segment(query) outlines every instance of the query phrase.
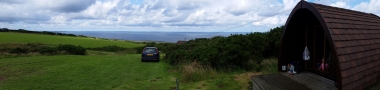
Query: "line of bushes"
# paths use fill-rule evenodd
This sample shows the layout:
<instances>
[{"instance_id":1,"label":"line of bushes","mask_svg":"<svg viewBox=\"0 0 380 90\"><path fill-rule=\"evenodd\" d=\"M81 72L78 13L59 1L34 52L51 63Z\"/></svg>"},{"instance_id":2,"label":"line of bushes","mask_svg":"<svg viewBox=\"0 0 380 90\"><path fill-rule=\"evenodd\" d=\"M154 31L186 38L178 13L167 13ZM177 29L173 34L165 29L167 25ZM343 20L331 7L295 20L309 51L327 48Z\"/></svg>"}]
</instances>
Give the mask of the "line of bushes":
<instances>
[{"instance_id":1,"label":"line of bushes","mask_svg":"<svg viewBox=\"0 0 380 90\"><path fill-rule=\"evenodd\" d=\"M97 47L91 48L87 48L85 49L99 51L114 52L119 52L127 54L132 54L141 53L141 52L140 49L141 51L143 47L129 48L122 47L115 45L108 45L110 46ZM139 50L140 52L138 52Z\"/></svg>"},{"instance_id":2,"label":"line of bushes","mask_svg":"<svg viewBox=\"0 0 380 90\"><path fill-rule=\"evenodd\" d=\"M116 45L108 45L110 46L96 47L92 48L88 48L86 49L99 51L116 52L128 50L128 48L121 47Z\"/></svg>"},{"instance_id":3,"label":"line of bushes","mask_svg":"<svg viewBox=\"0 0 380 90\"><path fill-rule=\"evenodd\" d=\"M158 44L154 42L146 42L144 46L132 48L133 49L135 50L137 54L139 54L143 52L141 51L145 48L143 47L157 47L158 49L161 53L166 53L164 52L169 51L174 48L171 48L177 45L173 43L158 43Z\"/></svg>"},{"instance_id":4,"label":"line of bushes","mask_svg":"<svg viewBox=\"0 0 380 90\"><path fill-rule=\"evenodd\" d=\"M0 28L0 32L11 32L26 33L40 34L51 35L57 35L64 36L79 37L88 37L83 35L78 35L78 36L74 34L69 34L57 32L45 31L33 31L22 29L17 29L19 30L14 29L2 28Z\"/></svg>"},{"instance_id":5,"label":"line of bushes","mask_svg":"<svg viewBox=\"0 0 380 90\"><path fill-rule=\"evenodd\" d=\"M60 45L56 48L58 48L58 51L64 51L70 54L77 55L86 55L86 49L85 48L81 46L77 46L68 44L63 44L65 45Z\"/></svg>"},{"instance_id":6,"label":"line of bushes","mask_svg":"<svg viewBox=\"0 0 380 90\"><path fill-rule=\"evenodd\" d=\"M73 37L91 38L95 39L108 40L117 41L122 39L117 39L103 38L99 38L91 36L80 35L70 34L63 33L59 32L45 31L34 31L22 29L12 29L4 28L0 28L0 32L10 32L25 33L39 34L50 35L68 36ZM122 41L133 43L142 44L153 43L157 42L162 43L166 43L162 41L148 41L138 42L126 40L124 40Z\"/></svg>"},{"instance_id":7,"label":"line of bushes","mask_svg":"<svg viewBox=\"0 0 380 90\"><path fill-rule=\"evenodd\" d=\"M0 56L3 56L9 54L17 55L32 54L51 55L69 55L67 54L74 55L86 55L86 50L102 51L109 52L114 52L122 54L134 54L141 53L141 52L145 46L152 46L152 44L148 44L144 46L140 47L132 48L126 48L115 45L104 46L102 47L84 48L84 47L67 44L53 45L49 45L38 43L25 43L27 44L21 43L2 43L4 44L0 44Z\"/></svg>"},{"instance_id":8,"label":"line of bushes","mask_svg":"<svg viewBox=\"0 0 380 90\"><path fill-rule=\"evenodd\" d=\"M4 44L0 44L0 47L1 55L11 54L15 54L19 55L33 53L38 53L44 55L68 55L66 54L75 55L86 55L86 49L80 46L70 45L71 44L66 44L55 46L50 46L45 44L37 43L29 43L25 44L21 43L2 43Z\"/></svg>"},{"instance_id":9,"label":"line of bushes","mask_svg":"<svg viewBox=\"0 0 380 90\"><path fill-rule=\"evenodd\" d=\"M199 38L191 40L184 44L180 45L171 46L167 48L166 54L166 58L170 64L175 65L179 65L183 63L190 63L195 61L205 66L209 66L216 70L221 71L219 70L226 71L245 70L252 71L250 70L260 71L262 67L260 65L264 58L276 57L279 49L279 45L283 26L277 27L267 32L257 32L245 34L246 35L240 34L233 34L227 37L220 36L216 36L211 38Z\"/></svg>"}]
</instances>

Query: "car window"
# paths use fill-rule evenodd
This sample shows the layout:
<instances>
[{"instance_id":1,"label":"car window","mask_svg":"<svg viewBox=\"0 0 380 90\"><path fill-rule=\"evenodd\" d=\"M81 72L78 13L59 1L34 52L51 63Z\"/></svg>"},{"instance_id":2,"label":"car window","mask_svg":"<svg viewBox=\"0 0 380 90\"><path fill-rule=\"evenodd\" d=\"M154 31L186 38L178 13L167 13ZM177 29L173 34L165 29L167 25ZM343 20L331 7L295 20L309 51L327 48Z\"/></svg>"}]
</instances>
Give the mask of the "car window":
<instances>
[{"instance_id":1,"label":"car window","mask_svg":"<svg viewBox=\"0 0 380 90\"><path fill-rule=\"evenodd\" d=\"M156 48L146 48L145 47L144 52L151 53L156 52Z\"/></svg>"}]
</instances>

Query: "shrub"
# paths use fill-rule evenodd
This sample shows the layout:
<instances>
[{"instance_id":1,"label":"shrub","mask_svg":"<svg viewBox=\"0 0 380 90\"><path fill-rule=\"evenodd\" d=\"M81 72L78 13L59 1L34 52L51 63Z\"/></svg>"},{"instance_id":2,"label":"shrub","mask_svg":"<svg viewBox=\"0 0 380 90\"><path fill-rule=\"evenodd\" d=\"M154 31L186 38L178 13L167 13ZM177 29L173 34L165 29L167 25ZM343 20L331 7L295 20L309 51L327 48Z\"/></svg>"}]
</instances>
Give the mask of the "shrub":
<instances>
[{"instance_id":1,"label":"shrub","mask_svg":"<svg viewBox=\"0 0 380 90\"><path fill-rule=\"evenodd\" d=\"M187 43L179 45L164 48L169 51L165 51L167 57L165 57L171 65L175 65L188 62L192 62L196 60L202 65L210 66L217 70L231 71L238 70L245 70L249 71L253 70L258 71L262 69L261 65L263 58L276 57L279 49L279 44L283 27L279 27L272 29L268 32L257 32L245 34L246 35L240 34L231 34L229 37L217 36L210 38L198 38L193 40L189 40Z\"/></svg>"},{"instance_id":2,"label":"shrub","mask_svg":"<svg viewBox=\"0 0 380 90\"><path fill-rule=\"evenodd\" d=\"M65 45L59 45L58 48L59 51L64 51L70 54L77 55L85 55L86 53L86 49L80 46L78 46L67 44L63 44Z\"/></svg>"},{"instance_id":3,"label":"shrub","mask_svg":"<svg viewBox=\"0 0 380 90\"><path fill-rule=\"evenodd\" d=\"M17 47L15 48L10 50L10 53L19 54L24 54L28 53L28 49L27 48L23 48Z\"/></svg>"},{"instance_id":4,"label":"shrub","mask_svg":"<svg viewBox=\"0 0 380 90\"><path fill-rule=\"evenodd\" d=\"M88 48L88 49L100 51L117 52L121 51L125 51L128 49L126 48L114 45L110 45L108 46L100 47L92 48Z\"/></svg>"},{"instance_id":5,"label":"shrub","mask_svg":"<svg viewBox=\"0 0 380 90\"><path fill-rule=\"evenodd\" d=\"M155 47L156 45L156 43L154 42L149 42L147 43L146 43L145 47Z\"/></svg>"},{"instance_id":6,"label":"shrub","mask_svg":"<svg viewBox=\"0 0 380 90\"><path fill-rule=\"evenodd\" d=\"M46 46L39 48L38 51L40 54L49 55L56 55L58 51L59 50L55 47L49 47Z\"/></svg>"},{"instance_id":7,"label":"shrub","mask_svg":"<svg viewBox=\"0 0 380 90\"><path fill-rule=\"evenodd\" d=\"M55 32L43 31L42 30L42 34L52 35L56 35L56 33Z\"/></svg>"},{"instance_id":8,"label":"shrub","mask_svg":"<svg viewBox=\"0 0 380 90\"><path fill-rule=\"evenodd\" d=\"M78 37L88 37L83 35L82 35L78 35Z\"/></svg>"},{"instance_id":9,"label":"shrub","mask_svg":"<svg viewBox=\"0 0 380 90\"><path fill-rule=\"evenodd\" d=\"M144 46L140 46L142 47L137 47L133 48L136 52L137 53L142 53L142 51L144 48Z\"/></svg>"},{"instance_id":10,"label":"shrub","mask_svg":"<svg viewBox=\"0 0 380 90\"><path fill-rule=\"evenodd\" d=\"M77 37L75 34L66 34L66 36Z\"/></svg>"},{"instance_id":11,"label":"shrub","mask_svg":"<svg viewBox=\"0 0 380 90\"><path fill-rule=\"evenodd\" d=\"M40 47L45 45L41 43L40 43L28 43L25 45L32 47Z\"/></svg>"},{"instance_id":12,"label":"shrub","mask_svg":"<svg viewBox=\"0 0 380 90\"><path fill-rule=\"evenodd\" d=\"M2 43L4 44L0 44L0 53L17 54L17 55L24 54L30 55L33 54L40 53L38 54L49 55L66 54L81 55L85 55L86 53L86 49L80 46L76 46L67 44L63 45L55 46L49 46L44 44L38 43L25 43L27 44L21 43ZM0 56L3 56L3 54L0 54Z\"/></svg>"},{"instance_id":13,"label":"shrub","mask_svg":"<svg viewBox=\"0 0 380 90\"><path fill-rule=\"evenodd\" d=\"M166 54L169 50L170 51L174 49L173 47L178 46L176 44L172 43L161 43L157 44L153 42L149 42L148 44L147 42L145 46L138 47L132 48L136 50L136 53L142 53L143 48L146 47L157 47L160 52L165 52Z\"/></svg>"}]
</instances>

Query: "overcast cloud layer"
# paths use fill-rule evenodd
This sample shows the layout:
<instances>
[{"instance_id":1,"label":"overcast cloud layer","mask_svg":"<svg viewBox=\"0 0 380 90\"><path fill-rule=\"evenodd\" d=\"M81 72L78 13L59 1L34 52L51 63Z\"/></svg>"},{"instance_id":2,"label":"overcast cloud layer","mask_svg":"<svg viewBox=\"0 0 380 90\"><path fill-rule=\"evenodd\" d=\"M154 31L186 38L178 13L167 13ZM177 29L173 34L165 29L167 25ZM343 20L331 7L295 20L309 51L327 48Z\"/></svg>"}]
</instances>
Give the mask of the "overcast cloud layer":
<instances>
[{"instance_id":1,"label":"overcast cloud layer","mask_svg":"<svg viewBox=\"0 0 380 90\"><path fill-rule=\"evenodd\" d=\"M82 31L104 31L108 30L113 31L172 31L181 32L185 31L190 32L220 31L241 32L258 32L266 31L277 26L284 25L291 10L297 3L301 0L0 0L0 28L22 29L35 30L58 31L69 31L73 30ZM318 3L375 14L380 16L380 0L324 0L308 1ZM245 26L228 30L230 28L244 24ZM286 12L273 16L273 15L288 10L290 10Z\"/></svg>"}]
</instances>

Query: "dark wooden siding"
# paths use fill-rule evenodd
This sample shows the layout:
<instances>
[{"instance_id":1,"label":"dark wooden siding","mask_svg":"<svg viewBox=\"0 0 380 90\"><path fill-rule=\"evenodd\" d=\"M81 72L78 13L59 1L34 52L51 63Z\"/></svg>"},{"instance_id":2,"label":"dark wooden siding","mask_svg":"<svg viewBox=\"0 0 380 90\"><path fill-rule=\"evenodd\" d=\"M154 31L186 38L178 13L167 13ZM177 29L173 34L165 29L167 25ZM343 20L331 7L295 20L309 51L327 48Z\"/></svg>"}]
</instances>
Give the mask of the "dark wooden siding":
<instances>
[{"instance_id":1,"label":"dark wooden siding","mask_svg":"<svg viewBox=\"0 0 380 90\"><path fill-rule=\"evenodd\" d=\"M350 10L328 6L317 4L311 3L320 13L325 21L325 22L330 30L333 42L335 46L338 61L340 64L341 77L342 87L343 90L355 89L359 89L361 90L375 83L377 79L376 79L380 69L380 18L373 14Z\"/></svg>"}]
</instances>

